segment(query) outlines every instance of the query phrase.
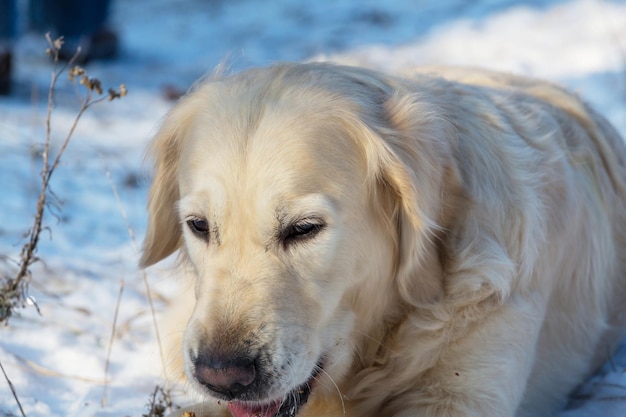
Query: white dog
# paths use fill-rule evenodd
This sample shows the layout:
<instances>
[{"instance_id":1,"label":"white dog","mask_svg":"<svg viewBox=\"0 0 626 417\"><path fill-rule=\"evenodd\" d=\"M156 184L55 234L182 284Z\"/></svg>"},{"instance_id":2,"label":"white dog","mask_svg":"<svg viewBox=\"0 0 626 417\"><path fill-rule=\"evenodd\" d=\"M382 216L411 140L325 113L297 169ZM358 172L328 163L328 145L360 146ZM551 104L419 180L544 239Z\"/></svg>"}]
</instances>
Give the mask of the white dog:
<instances>
[{"instance_id":1,"label":"white dog","mask_svg":"<svg viewBox=\"0 0 626 417\"><path fill-rule=\"evenodd\" d=\"M278 65L206 81L183 99L166 118L152 145L157 171L150 193L149 221L142 262L147 267L178 250L195 277L195 308L187 325L182 349L186 372L193 386L207 396L206 404L192 408L198 416L271 417L468 417L549 416L566 403L568 393L606 359L626 328L626 151L621 139L608 122L573 95L553 85L535 80L471 70L423 70L403 79L363 69L312 63Z\"/></svg>"}]
</instances>

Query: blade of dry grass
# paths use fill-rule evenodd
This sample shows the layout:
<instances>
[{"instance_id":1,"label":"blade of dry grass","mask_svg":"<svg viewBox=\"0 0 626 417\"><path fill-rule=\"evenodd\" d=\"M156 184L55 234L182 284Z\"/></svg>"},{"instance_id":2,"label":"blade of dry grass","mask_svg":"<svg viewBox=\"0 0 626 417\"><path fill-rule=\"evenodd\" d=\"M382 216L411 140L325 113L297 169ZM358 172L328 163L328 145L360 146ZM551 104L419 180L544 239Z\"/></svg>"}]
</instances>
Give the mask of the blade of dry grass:
<instances>
[{"instance_id":1,"label":"blade of dry grass","mask_svg":"<svg viewBox=\"0 0 626 417\"><path fill-rule=\"evenodd\" d=\"M102 395L101 403L102 407L105 407L107 402L108 376L110 364L110 358L112 350L113 342L116 333L117 323L121 301L125 285L123 277L120 281L120 286L115 309L113 321L111 327L111 333L108 346L105 363L103 397Z\"/></svg>"},{"instance_id":2,"label":"blade of dry grass","mask_svg":"<svg viewBox=\"0 0 626 417\"><path fill-rule=\"evenodd\" d=\"M130 223L125 209L116 186L112 178L110 171L107 166L104 156L100 154L101 160L108 180L119 208L121 214L125 222L130 239L134 249L138 254L138 246L134 231ZM142 273L143 281L148 301L156 337L163 371L166 369L166 362L160 334L150 284L149 284L146 270L142 268ZM163 393L169 401L169 393L170 389L168 381L165 379L165 389Z\"/></svg>"},{"instance_id":3,"label":"blade of dry grass","mask_svg":"<svg viewBox=\"0 0 626 417\"><path fill-rule=\"evenodd\" d=\"M6 373L1 361L0 362L0 368L9 386L9 387L21 413L22 417L26 417L26 415L24 411L16 391L14 386Z\"/></svg>"},{"instance_id":4,"label":"blade of dry grass","mask_svg":"<svg viewBox=\"0 0 626 417\"><path fill-rule=\"evenodd\" d=\"M101 382L101 380L94 378L78 375L74 375L65 373L52 369L48 368L37 363L33 361L13 353L12 355L24 369L35 373L42 376L54 378L58 378L83 382L92 384Z\"/></svg>"}]
</instances>

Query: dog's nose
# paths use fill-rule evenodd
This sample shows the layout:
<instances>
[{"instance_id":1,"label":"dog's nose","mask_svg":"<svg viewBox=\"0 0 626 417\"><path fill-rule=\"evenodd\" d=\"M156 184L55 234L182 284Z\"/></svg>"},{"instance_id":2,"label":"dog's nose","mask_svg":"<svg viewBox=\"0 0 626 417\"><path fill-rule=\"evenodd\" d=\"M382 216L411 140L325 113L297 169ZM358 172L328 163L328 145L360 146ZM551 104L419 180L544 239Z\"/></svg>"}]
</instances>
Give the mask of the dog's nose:
<instances>
[{"instance_id":1,"label":"dog's nose","mask_svg":"<svg viewBox=\"0 0 626 417\"><path fill-rule=\"evenodd\" d=\"M256 365L254 360L240 357L229 359L225 359L210 355L199 355L195 362L195 370L194 375L198 382L214 392L224 395L229 400L239 398L248 391L256 378Z\"/></svg>"}]
</instances>

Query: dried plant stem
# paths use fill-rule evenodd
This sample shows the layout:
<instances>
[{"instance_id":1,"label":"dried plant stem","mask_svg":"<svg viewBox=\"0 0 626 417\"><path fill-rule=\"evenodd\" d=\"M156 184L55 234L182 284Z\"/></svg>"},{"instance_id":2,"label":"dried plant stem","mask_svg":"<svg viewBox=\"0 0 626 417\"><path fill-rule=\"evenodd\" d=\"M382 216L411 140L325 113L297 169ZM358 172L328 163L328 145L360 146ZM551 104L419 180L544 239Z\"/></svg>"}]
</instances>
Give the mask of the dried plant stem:
<instances>
[{"instance_id":1,"label":"dried plant stem","mask_svg":"<svg viewBox=\"0 0 626 417\"><path fill-rule=\"evenodd\" d=\"M166 367L166 363L160 335L158 326L156 318L156 312L154 306L153 299L151 293L150 287L145 269L142 269L142 274L147 296L149 303L153 324L155 331L160 356L162 364L162 368L165 373ZM169 383L167 379L165 379L166 390L169 392Z\"/></svg>"},{"instance_id":2,"label":"dried plant stem","mask_svg":"<svg viewBox=\"0 0 626 417\"><path fill-rule=\"evenodd\" d=\"M112 100L127 95L125 86L121 85L119 91L110 88L108 95L93 99L93 92L102 94L100 81L87 77L85 71L78 67L73 67L69 73L70 79L76 87L77 77L80 77L80 82L86 89L86 93L83 97L79 92L80 108L60 148L53 158L50 153L52 140L51 135L52 130L51 125L52 114L54 107L54 93L59 76L73 63L80 52L79 48L73 58L59 68L59 51L62 45L62 38L53 41L47 33L46 39L50 47L47 51L53 58L53 68L48 95L48 102L45 133L45 140L42 153L41 186L37 200L35 215L32 226L25 235L28 241L22 247L16 273L13 277L6 277L0 290L0 323L8 321L15 307L22 305L29 300L36 306L33 299L27 296L28 285L31 275L30 267L40 259L36 255L42 230L44 229L43 220L48 203L47 199L51 177L60 163L61 158L66 150L80 120L87 109L93 105L106 99Z\"/></svg>"},{"instance_id":3,"label":"dried plant stem","mask_svg":"<svg viewBox=\"0 0 626 417\"><path fill-rule=\"evenodd\" d=\"M110 363L110 358L112 350L113 342L116 333L117 323L121 301L125 285L123 277L120 281L120 286L115 309L114 316L111 328L111 334L108 346L105 363L103 396L101 402L102 407L105 407L107 402L108 376L109 369Z\"/></svg>"},{"instance_id":4,"label":"dried plant stem","mask_svg":"<svg viewBox=\"0 0 626 417\"><path fill-rule=\"evenodd\" d=\"M46 120L46 138L42 155L41 187L36 206L36 213L33 225L30 230L28 242L23 246L21 257L20 268L15 278L12 282L11 290L16 291L19 287L24 279L29 275L29 268L37 259L35 254L39 241L42 229L43 219L47 201L47 194L51 178L53 173L58 166L61 158L67 147L83 114L89 107L102 99L92 101L89 93L83 101L75 119L51 165L49 163L51 139L51 114L54 106L53 101L53 93L59 73L55 64L48 96L48 112Z\"/></svg>"},{"instance_id":5,"label":"dried plant stem","mask_svg":"<svg viewBox=\"0 0 626 417\"><path fill-rule=\"evenodd\" d=\"M101 380L99 379L73 374L69 374L45 367L33 361L14 353L12 355L18 362L21 367L38 375L48 377L72 380L94 384L101 382Z\"/></svg>"},{"instance_id":6,"label":"dried plant stem","mask_svg":"<svg viewBox=\"0 0 626 417\"><path fill-rule=\"evenodd\" d=\"M19 398L15 389L11 381L6 373L1 361L0 362L0 368L9 386L13 396L17 404L19 409L22 416L22 417L26 417L26 415L20 402Z\"/></svg>"},{"instance_id":7,"label":"dried plant stem","mask_svg":"<svg viewBox=\"0 0 626 417\"><path fill-rule=\"evenodd\" d=\"M163 371L166 369L166 362L158 325L151 289L145 269L142 269L142 275L150 310L161 362ZM125 209L116 186L112 178L103 155L101 153L100 157L112 190L122 216L125 222L129 236L135 252L138 252L138 247L134 231L130 223ZM165 390L163 393L169 401L169 393L170 389L168 381L165 379ZM118 300L118 307L116 307L116 317L120 301Z\"/></svg>"}]
</instances>

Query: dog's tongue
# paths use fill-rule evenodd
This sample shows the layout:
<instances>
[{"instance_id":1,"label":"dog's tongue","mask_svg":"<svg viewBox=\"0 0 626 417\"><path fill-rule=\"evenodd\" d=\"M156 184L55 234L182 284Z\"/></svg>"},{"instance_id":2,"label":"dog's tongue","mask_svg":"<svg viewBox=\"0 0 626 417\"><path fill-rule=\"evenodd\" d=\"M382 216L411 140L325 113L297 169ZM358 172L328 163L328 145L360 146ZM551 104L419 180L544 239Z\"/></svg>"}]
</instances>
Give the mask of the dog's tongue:
<instances>
[{"instance_id":1,"label":"dog's tongue","mask_svg":"<svg viewBox=\"0 0 626 417\"><path fill-rule=\"evenodd\" d=\"M279 409L282 403L277 401L272 403L260 406L251 403L239 402L229 402L228 407L233 417L273 417L277 414Z\"/></svg>"}]
</instances>

